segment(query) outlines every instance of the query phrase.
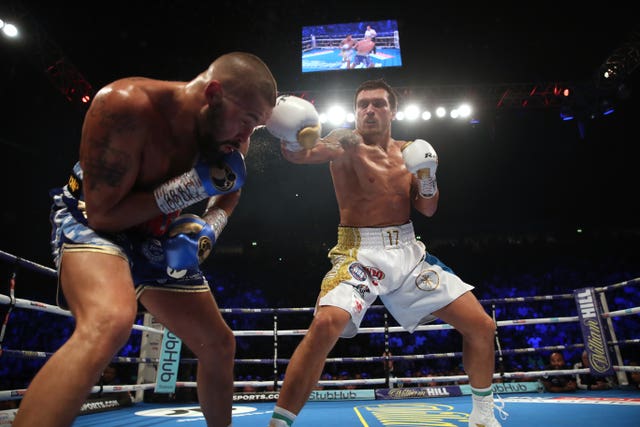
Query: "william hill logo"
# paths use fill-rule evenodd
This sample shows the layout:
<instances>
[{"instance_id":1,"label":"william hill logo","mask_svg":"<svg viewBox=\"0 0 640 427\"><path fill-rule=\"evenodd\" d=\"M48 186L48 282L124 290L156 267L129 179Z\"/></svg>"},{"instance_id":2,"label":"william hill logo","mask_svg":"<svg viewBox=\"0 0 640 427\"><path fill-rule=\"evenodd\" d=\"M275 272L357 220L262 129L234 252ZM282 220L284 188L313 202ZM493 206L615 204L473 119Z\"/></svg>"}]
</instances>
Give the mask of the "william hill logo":
<instances>
[{"instance_id":1,"label":"william hill logo","mask_svg":"<svg viewBox=\"0 0 640 427\"><path fill-rule=\"evenodd\" d=\"M607 345L607 336L600 317L596 297L593 288L585 288L574 291L574 297L576 301L584 343L587 350L590 364L592 372L603 374L613 374L613 369Z\"/></svg>"},{"instance_id":2,"label":"william hill logo","mask_svg":"<svg viewBox=\"0 0 640 427\"><path fill-rule=\"evenodd\" d=\"M389 396L395 398L417 398L440 397L449 397L450 394L446 387L427 387L423 388L398 388L389 390Z\"/></svg>"}]
</instances>

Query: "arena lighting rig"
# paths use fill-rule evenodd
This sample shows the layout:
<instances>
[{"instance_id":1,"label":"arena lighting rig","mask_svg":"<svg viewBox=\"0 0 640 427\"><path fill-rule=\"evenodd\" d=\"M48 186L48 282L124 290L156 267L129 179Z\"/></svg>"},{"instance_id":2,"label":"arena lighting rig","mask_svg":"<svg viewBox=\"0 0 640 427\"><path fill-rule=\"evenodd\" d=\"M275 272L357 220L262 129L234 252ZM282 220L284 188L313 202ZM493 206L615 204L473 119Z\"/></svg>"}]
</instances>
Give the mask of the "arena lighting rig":
<instances>
[{"instance_id":1,"label":"arena lighting rig","mask_svg":"<svg viewBox=\"0 0 640 427\"><path fill-rule=\"evenodd\" d=\"M618 99L623 99L630 96L630 88L626 81L629 76L640 64L640 30L636 29L631 33L629 40L613 51L595 72L595 78L587 82L559 82L508 83L491 85L463 86L448 85L427 87L396 87L400 95L400 107L396 120L408 123L447 120L462 123L477 124L481 114L508 110L552 108L558 111L561 120L582 120L599 118L613 113ZM5 38L21 40L29 57L66 99L84 112L88 106L94 94L93 87L33 18L21 7L15 4L12 16L21 17L17 21L9 16L0 16L0 31ZM349 126L353 121L350 104L352 93L346 94L333 93L329 91L305 91L295 90L290 93L309 100L316 106L323 122L335 126ZM470 107L461 107L464 103Z\"/></svg>"},{"instance_id":2,"label":"arena lighting rig","mask_svg":"<svg viewBox=\"0 0 640 427\"><path fill-rule=\"evenodd\" d=\"M463 122L476 123L477 119L472 116L473 109L471 105L467 103L449 108L445 105L436 105L434 109L424 108L419 103L410 103L396 113L396 120L401 121L413 122L418 121L428 121L433 118L440 119L448 118L462 121ZM347 125L355 121L355 116L349 109L340 104L335 104L319 112L321 123L336 126Z\"/></svg>"},{"instance_id":3,"label":"arena lighting rig","mask_svg":"<svg viewBox=\"0 0 640 427\"><path fill-rule=\"evenodd\" d=\"M562 97L567 96L569 83L559 82L542 83L505 84L478 86L398 87L401 103L396 119L407 123L448 120L463 123L475 124L479 122L478 116L483 112L494 110L531 109L559 107L563 104ZM26 21L24 26L30 35L22 37L24 44L28 45L30 58L67 100L84 111L89 105L94 93L93 87L69 60L58 46L40 27L36 22ZM289 93L308 99L316 105L322 122L330 126L349 126L354 119L350 105L351 95L323 91L322 96L336 101L323 100L312 91L294 91ZM23 34L16 28L0 17L0 30L12 34Z\"/></svg>"},{"instance_id":4,"label":"arena lighting rig","mask_svg":"<svg viewBox=\"0 0 640 427\"><path fill-rule=\"evenodd\" d=\"M523 109L528 110L552 108L559 108L566 103L566 99L572 96L575 83L565 82L546 82L542 83L527 83L465 86L449 85L422 87L402 87L396 88L399 95L399 109L395 120L409 123L446 120L472 124L479 124L479 116L488 112L492 112ZM347 126L354 122L352 99L353 94L340 91L295 91L290 93L310 101L316 106L322 123L335 126Z\"/></svg>"}]
</instances>

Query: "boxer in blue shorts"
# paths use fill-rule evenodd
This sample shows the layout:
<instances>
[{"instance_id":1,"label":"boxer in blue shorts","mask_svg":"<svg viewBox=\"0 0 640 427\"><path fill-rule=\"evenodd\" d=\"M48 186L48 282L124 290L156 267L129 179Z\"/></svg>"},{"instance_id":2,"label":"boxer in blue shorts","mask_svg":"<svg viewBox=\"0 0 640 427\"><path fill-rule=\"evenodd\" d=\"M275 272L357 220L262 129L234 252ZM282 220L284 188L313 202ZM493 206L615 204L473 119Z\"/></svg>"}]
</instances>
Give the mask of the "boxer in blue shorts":
<instances>
[{"instance_id":1,"label":"boxer in blue shorts","mask_svg":"<svg viewBox=\"0 0 640 427\"><path fill-rule=\"evenodd\" d=\"M373 62L370 56L375 47L375 42L372 41L370 37L366 37L363 39L358 41L354 46L355 54L349 68L370 68L374 66Z\"/></svg>"},{"instance_id":2,"label":"boxer in blue shorts","mask_svg":"<svg viewBox=\"0 0 640 427\"><path fill-rule=\"evenodd\" d=\"M66 186L52 190L52 250L59 277L59 296L74 315L76 327L68 341L49 359L30 383L13 424L17 427L34 426L70 426L103 370L127 341L138 310L138 301L164 326L181 339L198 359L197 380L198 398L207 426L226 427L231 425L235 337L222 316L200 268L238 202L246 171L244 161L253 129L266 123L275 105L277 86L269 68L256 56L242 52L232 52L219 57L191 81L166 81L137 77L117 80L99 90L85 116L82 130L79 162L74 166ZM183 209L208 199L204 215L182 214Z\"/></svg>"},{"instance_id":3,"label":"boxer in blue shorts","mask_svg":"<svg viewBox=\"0 0 640 427\"><path fill-rule=\"evenodd\" d=\"M426 250L425 245L416 239L410 216L413 209L429 218L436 213L440 193L435 179L438 160L435 150L427 141L419 139L409 142L394 140L391 136L391 123L397 111L397 94L384 80L371 80L360 85L355 94L356 130L339 128L310 144L297 144L289 138L281 143L281 152L286 160L300 164L329 163L339 210L340 221L337 244L328 252L332 267L323 278L314 316L308 331L292 355L269 427L288 427L293 423L320 378L327 356L340 337L351 337L355 335L366 311L378 296L400 325L411 333L420 324L438 317L455 328L463 337L463 363L471 385L473 406L469 419L469 427L500 427L494 413L494 401L491 387L494 370L494 336L496 325L472 293L473 287L463 281L449 268ZM299 113L283 102L275 107L267 129L292 125L292 117ZM300 123L306 122L307 110L301 110Z\"/></svg>"}]
</instances>

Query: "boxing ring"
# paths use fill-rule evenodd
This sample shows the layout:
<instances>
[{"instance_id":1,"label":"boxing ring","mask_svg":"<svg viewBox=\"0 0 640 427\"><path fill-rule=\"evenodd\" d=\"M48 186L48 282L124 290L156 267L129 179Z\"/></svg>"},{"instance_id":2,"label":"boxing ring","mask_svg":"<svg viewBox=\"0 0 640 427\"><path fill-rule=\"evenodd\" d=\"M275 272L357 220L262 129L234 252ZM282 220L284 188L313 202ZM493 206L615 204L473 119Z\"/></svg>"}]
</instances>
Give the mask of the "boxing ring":
<instances>
[{"instance_id":1,"label":"boxing ring","mask_svg":"<svg viewBox=\"0 0 640 427\"><path fill-rule=\"evenodd\" d=\"M639 302L631 300L640 278L602 286L581 288L565 294L488 299L480 301L496 322L496 372L493 377L496 402L508 415L502 426L601 426L612 422L621 427L637 426L640 419L640 390L630 388L627 373L640 371L640 366L624 365L624 351L640 344L640 338L621 336L614 323L630 318L634 323L640 310ZM397 325L382 306L374 306L364 321L357 337L340 341L327 360L325 372L294 425L313 427L331 424L342 426L466 426L471 409L470 388L460 366L460 341L450 325L436 322L421 326L411 335ZM193 394L196 384L191 380L196 360L183 350L180 360L181 369L171 380L172 391L159 391L159 380L165 375L162 349L167 339L166 331L147 314L141 312L133 327L127 351L136 350L137 357L119 353L111 362L135 368L131 384L96 385L73 426L176 426L186 422L198 427L206 425ZM289 357L306 330L294 328L310 324L313 307L291 308L220 308L237 339L236 372L233 412L233 426L267 426ZM55 270L1 251L0 258L12 271L7 279L8 294L0 293L0 306L5 314L0 332L0 374L18 376L22 361L43 362L54 353L37 347L18 348L19 341L38 346L32 338L30 318L41 316L61 316L70 326L57 329L56 345L62 345L74 325L71 313L56 306L15 297L20 280L17 269L27 269L38 274L55 277ZM551 370L523 370L533 360L542 361L541 355L555 351L581 353L583 348L598 356L594 360L608 361L608 366L595 367L616 377L617 387L606 391L579 390L569 393L546 393L539 379L543 376L589 374L590 368ZM29 379L23 386L0 390L0 402L6 409L0 410L0 425L11 425ZM438 335L448 337L443 353L423 353L423 343L431 350ZM502 343L507 336L517 345L507 349ZM527 306L540 306L534 311L527 310ZM530 333L532 328L542 337Z\"/></svg>"}]
</instances>

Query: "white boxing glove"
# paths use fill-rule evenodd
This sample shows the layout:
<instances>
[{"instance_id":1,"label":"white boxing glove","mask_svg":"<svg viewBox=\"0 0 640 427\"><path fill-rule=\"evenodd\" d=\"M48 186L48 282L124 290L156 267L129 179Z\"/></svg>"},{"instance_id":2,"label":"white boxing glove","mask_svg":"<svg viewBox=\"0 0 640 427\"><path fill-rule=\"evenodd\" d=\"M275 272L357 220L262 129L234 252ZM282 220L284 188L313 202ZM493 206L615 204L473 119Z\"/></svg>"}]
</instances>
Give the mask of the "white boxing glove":
<instances>
[{"instance_id":1,"label":"white boxing glove","mask_svg":"<svg viewBox=\"0 0 640 427\"><path fill-rule=\"evenodd\" d=\"M308 101L292 95L282 95L278 97L270 119L266 123L267 130L274 136L286 142L285 147L290 151L299 151L312 148L320 138L321 130L321 126L318 113L313 105Z\"/></svg>"},{"instance_id":2,"label":"white boxing glove","mask_svg":"<svg viewBox=\"0 0 640 427\"><path fill-rule=\"evenodd\" d=\"M437 190L436 172L438 163L438 157L433 147L426 141L421 139L417 139L403 144L402 151L402 155L406 166L409 171L417 176L418 180L420 196L424 198L431 198L436 194Z\"/></svg>"}]
</instances>

